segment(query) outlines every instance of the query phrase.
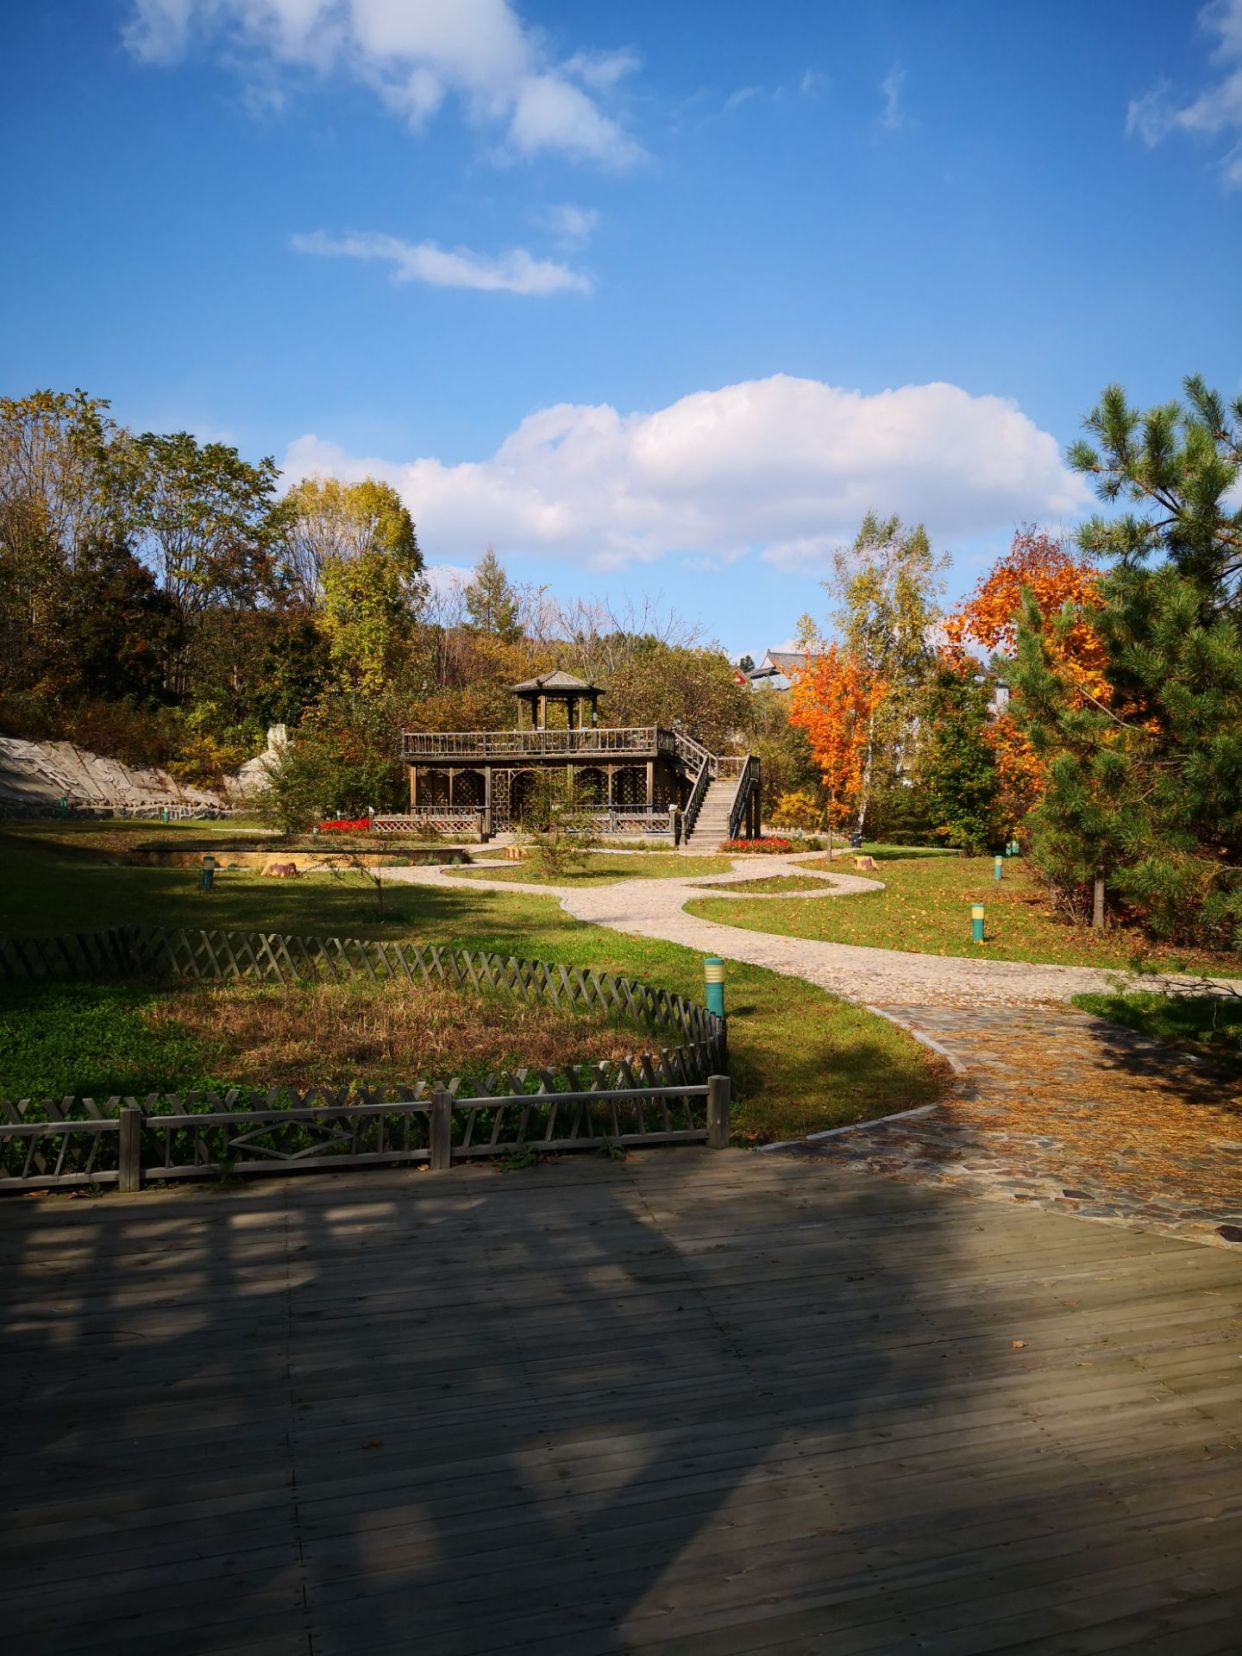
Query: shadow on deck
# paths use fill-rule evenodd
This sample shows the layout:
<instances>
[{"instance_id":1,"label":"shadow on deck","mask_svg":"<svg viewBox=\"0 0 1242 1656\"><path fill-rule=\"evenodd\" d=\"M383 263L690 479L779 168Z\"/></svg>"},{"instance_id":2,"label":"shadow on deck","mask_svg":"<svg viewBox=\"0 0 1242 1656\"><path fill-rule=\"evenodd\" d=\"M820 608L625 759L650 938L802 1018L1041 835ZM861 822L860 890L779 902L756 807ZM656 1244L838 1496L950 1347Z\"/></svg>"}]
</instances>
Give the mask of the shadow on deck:
<instances>
[{"instance_id":1,"label":"shadow on deck","mask_svg":"<svg viewBox=\"0 0 1242 1656\"><path fill-rule=\"evenodd\" d=\"M736 1652L1216 1652L1236 1649L1242 1617L1242 1423L1237 1260L1221 1252L743 1153L649 1153L618 1167L582 1158L526 1172L383 1173L90 1201L19 1200L0 1207L6 1445L2 1582L6 1652L217 1656L466 1656L503 1649L552 1656L730 1656Z\"/></svg>"}]
</instances>

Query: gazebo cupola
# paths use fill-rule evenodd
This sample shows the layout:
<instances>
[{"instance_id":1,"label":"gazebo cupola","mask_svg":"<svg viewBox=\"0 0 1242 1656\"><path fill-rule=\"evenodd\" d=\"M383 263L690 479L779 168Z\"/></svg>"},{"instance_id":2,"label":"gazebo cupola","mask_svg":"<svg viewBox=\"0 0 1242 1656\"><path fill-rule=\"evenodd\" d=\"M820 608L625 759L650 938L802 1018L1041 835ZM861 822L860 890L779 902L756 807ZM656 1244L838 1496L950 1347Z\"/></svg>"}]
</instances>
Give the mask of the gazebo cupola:
<instances>
[{"instance_id":1,"label":"gazebo cupola","mask_svg":"<svg viewBox=\"0 0 1242 1656\"><path fill-rule=\"evenodd\" d=\"M556 728L579 729L595 728L597 724L597 706L602 688L564 671L558 666L555 670L537 676L512 687L512 692L519 700L518 729L522 728L524 722L521 709L529 707L528 727L537 731ZM564 708L564 719L549 719L549 710Z\"/></svg>"}]
</instances>

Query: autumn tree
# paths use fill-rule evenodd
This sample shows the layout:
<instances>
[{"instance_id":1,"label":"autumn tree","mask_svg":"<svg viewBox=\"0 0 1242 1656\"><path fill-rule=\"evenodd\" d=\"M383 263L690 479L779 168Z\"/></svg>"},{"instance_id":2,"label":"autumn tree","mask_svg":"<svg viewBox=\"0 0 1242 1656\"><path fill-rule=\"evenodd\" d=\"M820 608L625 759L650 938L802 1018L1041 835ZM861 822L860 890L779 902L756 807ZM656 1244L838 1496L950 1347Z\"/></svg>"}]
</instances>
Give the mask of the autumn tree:
<instances>
[{"instance_id":1,"label":"autumn tree","mask_svg":"<svg viewBox=\"0 0 1242 1656\"><path fill-rule=\"evenodd\" d=\"M290 588L307 606L314 607L322 600L325 568L380 551L391 557L412 585L421 575L424 566L411 516L393 486L370 478L351 485L333 477L310 477L294 485L285 496L287 515L282 542L282 562Z\"/></svg>"},{"instance_id":2,"label":"autumn tree","mask_svg":"<svg viewBox=\"0 0 1242 1656\"><path fill-rule=\"evenodd\" d=\"M183 618L216 601L245 606L266 594L272 575L271 549L283 526L272 510L279 473L271 456L252 463L243 459L235 447L217 442L202 444L189 432L164 435L146 433L134 440L134 523L165 590Z\"/></svg>"},{"instance_id":3,"label":"autumn tree","mask_svg":"<svg viewBox=\"0 0 1242 1656\"><path fill-rule=\"evenodd\" d=\"M1100 605L1100 569L1092 559L1076 554L1066 541L1028 525L1015 533L1010 546L942 627L946 661L963 670L978 659L972 652L986 651L993 658L995 679L1008 682L1017 651L1020 620L1027 597L1045 625L1045 639L1055 642L1059 665L1076 696L1107 696L1104 650L1091 618ZM985 734L995 756L1001 816L1016 829L1039 799L1044 783L1043 763L1025 730L1017 700L997 708ZM1049 624L1068 607L1067 625L1054 631ZM934 781L930 767L924 773Z\"/></svg>"},{"instance_id":4,"label":"autumn tree","mask_svg":"<svg viewBox=\"0 0 1242 1656\"><path fill-rule=\"evenodd\" d=\"M916 771L921 697L934 665L933 629L940 613L938 600L947 556L934 554L923 525L905 526L897 516L884 519L869 511L851 548L836 553L833 576L824 585L838 603L833 618L848 655L869 682L882 683L886 692L875 701L868 719L861 784L857 793L858 829L864 828L874 793L892 792Z\"/></svg>"},{"instance_id":5,"label":"autumn tree","mask_svg":"<svg viewBox=\"0 0 1242 1656\"><path fill-rule=\"evenodd\" d=\"M843 827L852 813L857 812L867 784L867 766L874 739L875 716L884 701L886 686L858 657L834 643L817 655L808 654L805 665L794 671L789 693L790 723L804 731L825 792L830 854L833 827Z\"/></svg>"},{"instance_id":6,"label":"autumn tree","mask_svg":"<svg viewBox=\"0 0 1242 1656\"><path fill-rule=\"evenodd\" d=\"M42 389L20 399L0 398L0 690L20 696L63 696L60 674L65 608L73 602L68 589L74 570L91 549L124 539L124 494L114 453L123 436L107 414L108 403L79 391L64 394Z\"/></svg>"},{"instance_id":7,"label":"autumn tree","mask_svg":"<svg viewBox=\"0 0 1242 1656\"><path fill-rule=\"evenodd\" d=\"M1008 549L958 609L945 620L943 630L949 652L960 656L970 645L1011 660L1016 653L1019 622L1025 593L1029 593L1040 615L1049 620L1069 605L1073 616L1057 646L1063 651L1066 674L1087 694L1103 693L1105 657L1101 641L1091 623L1091 614L1100 606L1100 567L1091 557L1076 556L1067 543L1030 525L1016 532Z\"/></svg>"}]
</instances>

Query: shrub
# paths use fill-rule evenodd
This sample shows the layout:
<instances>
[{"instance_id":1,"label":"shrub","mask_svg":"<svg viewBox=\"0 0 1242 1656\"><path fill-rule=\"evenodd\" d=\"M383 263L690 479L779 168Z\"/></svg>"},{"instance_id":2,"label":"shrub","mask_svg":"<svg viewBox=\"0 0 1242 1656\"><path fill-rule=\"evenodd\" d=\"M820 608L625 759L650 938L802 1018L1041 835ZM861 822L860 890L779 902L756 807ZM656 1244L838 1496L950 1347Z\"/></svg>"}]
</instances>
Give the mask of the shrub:
<instances>
[{"instance_id":1,"label":"shrub","mask_svg":"<svg viewBox=\"0 0 1242 1656\"><path fill-rule=\"evenodd\" d=\"M720 852L728 854L784 854L795 850L794 842L787 838L776 836L767 836L755 839L738 839L722 842L718 848Z\"/></svg>"},{"instance_id":2,"label":"shrub","mask_svg":"<svg viewBox=\"0 0 1242 1656\"><path fill-rule=\"evenodd\" d=\"M771 813L771 819L776 826L805 832L814 830L823 824L825 815L823 806L815 793L810 788L783 792L776 800Z\"/></svg>"}]
</instances>

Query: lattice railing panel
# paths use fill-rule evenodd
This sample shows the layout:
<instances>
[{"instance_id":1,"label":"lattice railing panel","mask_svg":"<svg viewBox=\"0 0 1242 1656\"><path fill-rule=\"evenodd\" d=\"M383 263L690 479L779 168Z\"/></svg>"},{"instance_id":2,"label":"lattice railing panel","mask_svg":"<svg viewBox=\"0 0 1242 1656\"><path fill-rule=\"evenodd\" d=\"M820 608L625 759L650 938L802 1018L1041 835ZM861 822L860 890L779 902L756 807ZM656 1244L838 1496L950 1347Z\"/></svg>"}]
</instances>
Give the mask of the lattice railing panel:
<instances>
[{"instance_id":1,"label":"lattice railing panel","mask_svg":"<svg viewBox=\"0 0 1242 1656\"><path fill-rule=\"evenodd\" d=\"M0 975L13 979L92 978L151 973L191 980L249 979L294 984L362 976L374 983L406 981L596 1013L673 1035L677 1043L616 1061L435 1081L420 1078L403 1087L249 1091L0 1102L0 1187L118 1182L119 1121L124 1108L142 1113L143 1164L150 1178L184 1178L230 1169L251 1171L426 1161L431 1092L439 1085L454 1099L451 1141L462 1155L499 1155L530 1144L566 1148L589 1143L703 1139L702 1106L651 1098L651 1094L701 1085L726 1068L725 1023L705 1008L665 989L596 970L433 945L243 932L127 926L104 932L47 938L0 938ZM634 1099L550 1101L583 1093L635 1093Z\"/></svg>"}]
</instances>

